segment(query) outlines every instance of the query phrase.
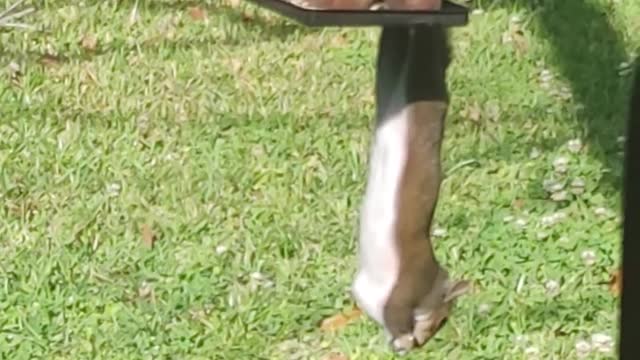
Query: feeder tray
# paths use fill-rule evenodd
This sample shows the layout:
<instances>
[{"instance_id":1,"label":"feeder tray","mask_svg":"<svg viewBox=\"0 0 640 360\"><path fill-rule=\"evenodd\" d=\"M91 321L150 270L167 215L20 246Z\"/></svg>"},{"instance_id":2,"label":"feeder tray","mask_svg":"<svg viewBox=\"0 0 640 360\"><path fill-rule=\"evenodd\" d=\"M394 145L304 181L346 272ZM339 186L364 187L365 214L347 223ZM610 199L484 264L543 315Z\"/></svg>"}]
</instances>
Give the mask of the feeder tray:
<instances>
[{"instance_id":1,"label":"feeder tray","mask_svg":"<svg viewBox=\"0 0 640 360\"><path fill-rule=\"evenodd\" d=\"M423 25L438 25L447 27L462 26L466 25L468 21L468 8L448 1L443 1L441 10L435 11L359 10L320 10L304 8L285 0L249 0L262 7L266 8L305 25L315 27L355 27L378 26L400 26Z\"/></svg>"}]
</instances>

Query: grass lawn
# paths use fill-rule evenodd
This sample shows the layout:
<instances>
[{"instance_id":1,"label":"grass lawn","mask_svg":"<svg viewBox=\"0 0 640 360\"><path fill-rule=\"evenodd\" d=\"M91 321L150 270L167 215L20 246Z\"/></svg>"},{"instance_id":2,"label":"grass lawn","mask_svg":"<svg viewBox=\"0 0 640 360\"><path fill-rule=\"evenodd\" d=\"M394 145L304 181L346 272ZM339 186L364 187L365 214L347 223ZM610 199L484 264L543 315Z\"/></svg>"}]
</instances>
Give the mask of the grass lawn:
<instances>
[{"instance_id":1,"label":"grass lawn","mask_svg":"<svg viewBox=\"0 0 640 360\"><path fill-rule=\"evenodd\" d=\"M337 351L349 359L393 359L379 327L365 317L336 332L321 332L318 322L352 306L348 290L354 275L358 210L365 186L373 110L373 78L378 29L308 29L244 2L201 1L199 12L183 1L87 0L82 1L42 0L28 21L43 31L0 30L0 359L322 359ZM585 0L529 1L478 1L469 26L453 30L455 59L449 71L452 99L443 154L446 176L436 218L436 253L454 276L473 279L476 291L460 300L447 326L426 347L405 359L615 359L609 341L617 338L617 300L605 283L619 263L621 154L629 79L628 65L640 48L640 1Z\"/></svg>"}]
</instances>

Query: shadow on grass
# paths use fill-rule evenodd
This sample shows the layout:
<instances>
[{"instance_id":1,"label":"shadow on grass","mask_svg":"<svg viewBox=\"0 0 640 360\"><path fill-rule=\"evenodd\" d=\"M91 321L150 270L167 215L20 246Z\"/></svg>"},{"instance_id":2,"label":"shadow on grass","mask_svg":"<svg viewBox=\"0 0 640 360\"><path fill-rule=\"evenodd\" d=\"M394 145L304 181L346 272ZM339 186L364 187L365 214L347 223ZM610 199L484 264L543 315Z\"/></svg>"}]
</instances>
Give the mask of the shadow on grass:
<instances>
[{"instance_id":1,"label":"shadow on grass","mask_svg":"<svg viewBox=\"0 0 640 360\"><path fill-rule=\"evenodd\" d=\"M521 0L502 0L492 3L492 7L508 7L533 13L538 35L551 46L550 62L569 83L575 101L583 106L578 115L590 146L591 153L612 171L603 178L601 185L606 186L606 190L620 191L621 185L622 159L618 154L617 137L624 133L626 108L629 91L628 86L629 80L618 75L619 64L628 59L624 46L622 34L611 25L606 16L606 9L600 7L590 0L551 0L543 1Z\"/></svg>"},{"instance_id":2,"label":"shadow on grass","mask_svg":"<svg viewBox=\"0 0 640 360\"><path fill-rule=\"evenodd\" d=\"M181 1L177 0L155 1L146 1L124 0L119 2L118 6L133 9L138 2L138 8L145 11L153 13L163 13L169 11L186 11L190 8L196 6L206 11L209 16L219 16L224 17L230 22L239 24L242 23L244 27L253 32L259 34L261 39L268 40L279 39L277 40L285 41L298 34L305 34L319 32L320 28L312 28L301 25L281 16L277 16L274 20L263 16L268 12L261 9L253 15L249 17L244 7L260 8L246 0L241 0L242 6L236 8L228 5L214 2L213 4L205 4L200 1ZM93 0L89 2L97 5L102 2L98 0Z\"/></svg>"},{"instance_id":3,"label":"shadow on grass","mask_svg":"<svg viewBox=\"0 0 640 360\"><path fill-rule=\"evenodd\" d=\"M245 42L266 41L278 41L282 42L295 41L297 36L319 32L320 28L309 28L298 24L286 18L279 16L273 19L265 17L266 10L261 10L248 18L243 8L236 8L223 4L202 4L198 2L191 2L175 0L149 2L132 0L123 0L118 3L119 8L131 11L137 5L140 12L144 12L159 16L166 15L176 11L186 11L193 6L197 6L206 11L209 17L217 17L227 24L239 24L246 30L241 33L229 28L229 37L221 42L215 42L209 39L202 39L197 41L169 40L158 40L143 42L140 47L146 49L152 49L160 46L177 50L197 48L203 48L209 45L246 45ZM90 60L95 57L123 49L121 43L114 47L99 48L91 52L63 52L51 57L40 51L16 51L15 49L5 48L0 43L0 61L12 61L16 59L21 59L31 63L63 63L74 61ZM86 6L98 6L103 2L98 0L91 0L86 2ZM44 32L38 36L47 36ZM243 36L244 32L251 36ZM252 4L244 0L248 4Z\"/></svg>"},{"instance_id":4,"label":"shadow on grass","mask_svg":"<svg viewBox=\"0 0 640 360\"><path fill-rule=\"evenodd\" d=\"M628 92L628 80L617 75L618 64L628 59L621 34L610 24L605 14L606 10L597 5L595 0L497 0L491 3L491 7L507 7L525 11L534 14L539 36L550 44L552 49L550 56L551 63L569 83L575 100L584 106L578 115L590 146L591 154L612 171L606 174L601 183L608 191L619 191L621 184L622 159L618 154L617 136L624 133L624 122ZM210 15L223 17L231 23L240 23L264 41L275 39L285 42L300 34L314 33L322 29L301 26L279 15L273 19L260 15L266 14L267 10L260 10L249 20L245 18L244 6L258 8L246 0L241 0L243 6L236 8L215 2L207 4L195 1L164 0L151 1L121 0L117 6L126 9L133 9L137 2L142 11L162 13L173 11L182 11L196 5L206 10ZM173 44L177 47L190 47L202 45L197 43ZM240 35L232 35L231 43L239 41ZM101 4L100 0L89 0L90 5Z\"/></svg>"},{"instance_id":5,"label":"shadow on grass","mask_svg":"<svg viewBox=\"0 0 640 360\"><path fill-rule=\"evenodd\" d=\"M587 299L567 299L559 298L542 301L538 300L520 304L507 311L497 311L486 317L474 319L474 336L493 336L495 332L495 324L504 322L512 324L512 332L523 334L552 336L557 338L583 336L586 329L582 324L593 322L602 315L600 308L585 304L585 300L599 300L599 296L594 296Z\"/></svg>"},{"instance_id":6,"label":"shadow on grass","mask_svg":"<svg viewBox=\"0 0 640 360\"><path fill-rule=\"evenodd\" d=\"M606 16L606 10L595 4L595 0L499 0L492 3L491 7L509 7L534 14L539 36L551 45L551 63L569 83L576 102L583 106L578 115L590 146L591 154L612 171L604 175L601 183L607 191L619 191L621 187L622 159L618 154L617 136L624 133L624 123L628 93L628 80L617 75L618 66L628 58L624 45L622 34L611 25ZM184 10L196 4L211 13L221 14L233 22L243 22L247 27L260 33L260 37L266 40L275 38L285 41L295 33L312 33L321 30L298 25L286 19L273 21L258 15L247 21L244 16L243 10L223 5L204 5L197 2L187 2L175 0L146 2L142 6L149 11L164 11L168 9ZM133 7L136 0L124 0L119 6ZM247 0L241 0L253 7Z\"/></svg>"},{"instance_id":7,"label":"shadow on grass","mask_svg":"<svg viewBox=\"0 0 640 360\"><path fill-rule=\"evenodd\" d=\"M552 330L556 336L563 336L574 335L577 331L576 329L570 330L565 328L564 324L569 323L574 324L582 322L592 322L601 315L595 306L585 306L584 300L572 299L559 299L551 301L523 305L521 309L516 310L516 316L526 320L532 327L526 330L530 332ZM582 309L582 311L575 311L578 309ZM595 295L594 299L599 298Z\"/></svg>"}]
</instances>

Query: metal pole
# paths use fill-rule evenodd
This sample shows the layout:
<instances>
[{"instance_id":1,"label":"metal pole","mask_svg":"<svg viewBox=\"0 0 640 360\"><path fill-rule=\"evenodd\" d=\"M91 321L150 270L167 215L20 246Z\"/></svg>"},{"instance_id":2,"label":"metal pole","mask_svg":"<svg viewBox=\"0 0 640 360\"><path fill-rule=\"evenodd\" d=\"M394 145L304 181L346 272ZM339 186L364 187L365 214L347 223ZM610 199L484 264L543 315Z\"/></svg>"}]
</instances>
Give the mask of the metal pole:
<instances>
[{"instance_id":1,"label":"metal pole","mask_svg":"<svg viewBox=\"0 0 640 360\"><path fill-rule=\"evenodd\" d=\"M633 86L630 102L630 110L628 118L625 163L625 169L623 195L624 222L622 254L622 290L620 311L619 358L623 360L631 360L638 357L638 346L635 342L638 336L635 332L640 331L640 313L636 308L640 302L640 291L638 287L638 273L634 272L640 252L640 183L638 183L640 179L640 62L639 60L635 70Z\"/></svg>"}]
</instances>

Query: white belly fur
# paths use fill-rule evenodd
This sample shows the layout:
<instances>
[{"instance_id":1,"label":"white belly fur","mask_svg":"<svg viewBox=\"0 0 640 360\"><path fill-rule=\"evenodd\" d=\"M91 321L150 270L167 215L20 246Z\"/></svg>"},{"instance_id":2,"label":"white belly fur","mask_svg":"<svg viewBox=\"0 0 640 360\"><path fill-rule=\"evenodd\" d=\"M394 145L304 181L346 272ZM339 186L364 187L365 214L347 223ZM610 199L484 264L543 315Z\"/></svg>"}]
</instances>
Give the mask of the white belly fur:
<instances>
[{"instance_id":1,"label":"white belly fur","mask_svg":"<svg viewBox=\"0 0 640 360\"><path fill-rule=\"evenodd\" d=\"M352 287L354 297L359 307L373 319L384 326L383 309L396 281L399 271L399 257L395 242L395 223L397 215L397 197L407 157L407 144L408 119L406 111L387 117L376 131L372 148L367 187L361 210L359 242L359 269Z\"/></svg>"}]
</instances>

